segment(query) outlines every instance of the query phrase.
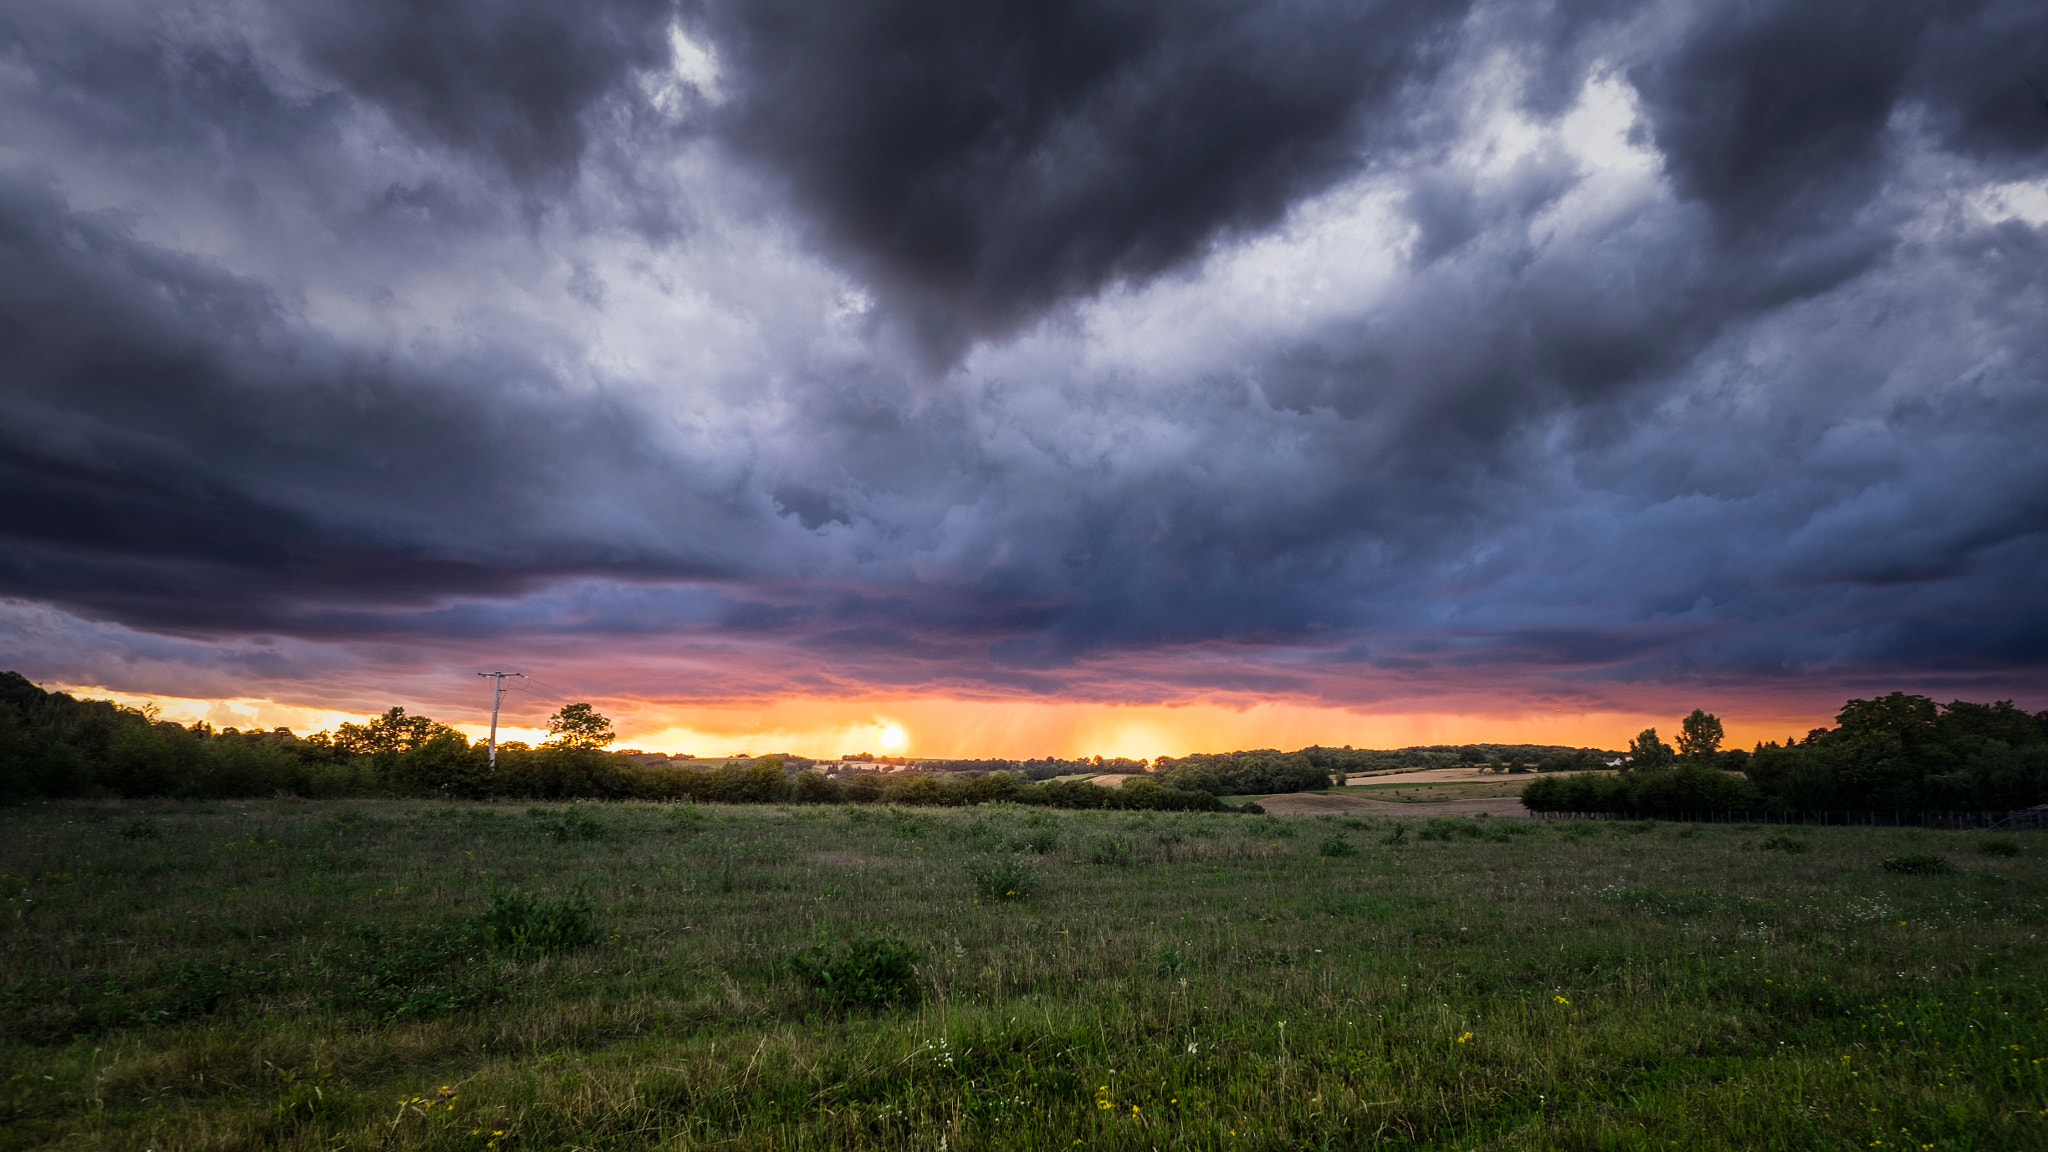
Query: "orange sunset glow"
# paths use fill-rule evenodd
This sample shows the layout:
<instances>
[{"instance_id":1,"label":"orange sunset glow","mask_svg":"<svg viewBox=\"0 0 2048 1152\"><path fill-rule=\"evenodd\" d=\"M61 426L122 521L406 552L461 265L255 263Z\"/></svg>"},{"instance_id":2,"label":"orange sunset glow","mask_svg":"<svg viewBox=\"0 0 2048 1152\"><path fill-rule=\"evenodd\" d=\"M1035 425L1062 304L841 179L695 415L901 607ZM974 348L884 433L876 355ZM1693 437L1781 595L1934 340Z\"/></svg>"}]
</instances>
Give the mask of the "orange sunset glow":
<instances>
[{"instance_id":1,"label":"orange sunset glow","mask_svg":"<svg viewBox=\"0 0 2048 1152\"><path fill-rule=\"evenodd\" d=\"M620 700L596 702L617 723L620 747L699 756L784 752L825 760L860 753L946 758L1124 757L1142 759L1249 748L1293 749L1313 745L1391 748L1437 744L1516 743L1619 748L1644 727L1675 732L1677 716L1641 711L1448 712L1355 710L1293 703L1130 705L1079 702L989 701L928 698L846 701L794 697L742 706L687 707ZM138 707L154 705L163 718L249 730L284 726L304 734L371 717L260 698L202 699L138 696L89 685L50 685L54 689ZM1724 718L1731 747L1778 739L1828 721L1827 714ZM530 709L501 718L500 740L545 740L544 720ZM436 715L472 738L483 739L488 723L451 713Z\"/></svg>"}]
</instances>

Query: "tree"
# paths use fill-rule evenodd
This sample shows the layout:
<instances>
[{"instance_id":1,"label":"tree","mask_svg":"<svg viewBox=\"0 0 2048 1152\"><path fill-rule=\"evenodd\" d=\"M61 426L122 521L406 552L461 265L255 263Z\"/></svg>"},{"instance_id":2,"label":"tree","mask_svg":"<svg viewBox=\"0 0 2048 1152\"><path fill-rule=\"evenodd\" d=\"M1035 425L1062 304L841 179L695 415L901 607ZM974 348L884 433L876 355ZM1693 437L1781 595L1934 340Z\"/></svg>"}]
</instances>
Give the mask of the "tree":
<instances>
[{"instance_id":1,"label":"tree","mask_svg":"<svg viewBox=\"0 0 2048 1152\"><path fill-rule=\"evenodd\" d=\"M1629 749L1629 766L1633 768L1658 768L1670 765L1674 760L1674 752L1670 746L1662 742L1654 728L1649 728L1640 733L1631 743Z\"/></svg>"},{"instance_id":2,"label":"tree","mask_svg":"<svg viewBox=\"0 0 2048 1152\"><path fill-rule=\"evenodd\" d=\"M420 746L439 735L452 730L425 716L408 716L403 708L394 706L382 715L362 725L344 723L338 726L332 739L332 746L347 756L405 752Z\"/></svg>"},{"instance_id":3,"label":"tree","mask_svg":"<svg viewBox=\"0 0 2048 1152\"><path fill-rule=\"evenodd\" d=\"M549 747L594 750L610 744L616 737L610 720L596 712L590 703L581 702L566 705L549 719L550 739L546 742Z\"/></svg>"},{"instance_id":4,"label":"tree","mask_svg":"<svg viewBox=\"0 0 2048 1152\"><path fill-rule=\"evenodd\" d=\"M1682 721L1677 754L1689 760L1709 758L1717 751L1724 737L1723 726L1717 717L1696 708Z\"/></svg>"}]
</instances>

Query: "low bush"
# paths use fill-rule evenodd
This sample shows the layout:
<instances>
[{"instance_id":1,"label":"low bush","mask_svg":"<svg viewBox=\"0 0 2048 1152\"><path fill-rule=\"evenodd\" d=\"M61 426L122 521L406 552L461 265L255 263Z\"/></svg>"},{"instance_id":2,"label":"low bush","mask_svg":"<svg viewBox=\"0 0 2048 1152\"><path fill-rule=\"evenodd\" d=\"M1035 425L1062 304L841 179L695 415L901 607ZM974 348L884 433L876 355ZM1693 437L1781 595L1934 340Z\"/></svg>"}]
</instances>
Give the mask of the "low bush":
<instances>
[{"instance_id":1,"label":"low bush","mask_svg":"<svg viewBox=\"0 0 2048 1152\"><path fill-rule=\"evenodd\" d=\"M1978 843L1977 850L1982 855L2005 858L2016 857L2021 853L2021 846L2011 839L1987 839Z\"/></svg>"},{"instance_id":2,"label":"low bush","mask_svg":"<svg viewBox=\"0 0 2048 1152\"><path fill-rule=\"evenodd\" d=\"M1129 842L1121 837L1097 837L1089 843L1088 858L1092 864L1104 866L1128 867L1136 863L1136 857Z\"/></svg>"},{"instance_id":3,"label":"low bush","mask_svg":"<svg viewBox=\"0 0 2048 1152\"><path fill-rule=\"evenodd\" d=\"M516 890L494 888L490 894L490 906L480 922L486 937L497 948L516 953L541 954L577 948L596 943L601 937L591 901L583 893L553 898L538 897Z\"/></svg>"},{"instance_id":4,"label":"low bush","mask_svg":"<svg viewBox=\"0 0 2048 1152\"><path fill-rule=\"evenodd\" d=\"M1902 874L1921 875L1944 875L1954 872L1953 866L1943 857L1930 854L1911 854L1883 859L1881 866L1885 871Z\"/></svg>"},{"instance_id":5,"label":"low bush","mask_svg":"<svg viewBox=\"0 0 2048 1152\"><path fill-rule=\"evenodd\" d=\"M572 802L558 814L539 808L528 808L527 816L535 820L535 829L559 843L600 840L606 836L606 826Z\"/></svg>"},{"instance_id":6,"label":"low bush","mask_svg":"<svg viewBox=\"0 0 2048 1152\"><path fill-rule=\"evenodd\" d=\"M911 944L896 937L877 934L862 934L839 943L814 946L790 958L790 968L810 985L826 1002L837 1009L877 1008L917 1002L919 990L915 966L920 954Z\"/></svg>"},{"instance_id":7,"label":"low bush","mask_svg":"<svg viewBox=\"0 0 2048 1152\"><path fill-rule=\"evenodd\" d=\"M1425 841L1440 841L1447 842L1457 837L1477 838L1483 835L1485 829L1474 820L1450 817L1430 818L1418 834L1418 838Z\"/></svg>"},{"instance_id":8,"label":"low bush","mask_svg":"<svg viewBox=\"0 0 2048 1152\"><path fill-rule=\"evenodd\" d=\"M1057 831L1050 827L1030 828L1011 842L1015 850L1027 852L1038 855L1048 855L1058 848L1059 838Z\"/></svg>"},{"instance_id":9,"label":"low bush","mask_svg":"<svg viewBox=\"0 0 2048 1152\"><path fill-rule=\"evenodd\" d=\"M993 855L974 858L967 863L966 870L979 901L994 902L1020 899L1029 895L1035 886L1036 871L1027 859L1016 855Z\"/></svg>"},{"instance_id":10,"label":"low bush","mask_svg":"<svg viewBox=\"0 0 2048 1152\"><path fill-rule=\"evenodd\" d=\"M1787 835L1775 835L1765 839L1760 845L1761 849L1768 851L1780 851L1790 854L1802 854L1811 850L1807 840Z\"/></svg>"},{"instance_id":11,"label":"low bush","mask_svg":"<svg viewBox=\"0 0 2048 1152\"><path fill-rule=\"evenodd\" d=\"M161 830L155 821L143 816L134 820L123 827L120 833L123 838L133 841L156 840L161 838Z\"/></svg>"},{"instance_id":12,"label":"low bush","mask_svg":"<svg viewBox=\"0 0 2048 1152\"><path fill-rule=\"evenodd\" d=\"M1352 842L1341 836L1333 836L1321 841L1318 850L1321 856L1334 858L1349 857L1356 854L1357 848Z\"/></svg>"}]
</instances>

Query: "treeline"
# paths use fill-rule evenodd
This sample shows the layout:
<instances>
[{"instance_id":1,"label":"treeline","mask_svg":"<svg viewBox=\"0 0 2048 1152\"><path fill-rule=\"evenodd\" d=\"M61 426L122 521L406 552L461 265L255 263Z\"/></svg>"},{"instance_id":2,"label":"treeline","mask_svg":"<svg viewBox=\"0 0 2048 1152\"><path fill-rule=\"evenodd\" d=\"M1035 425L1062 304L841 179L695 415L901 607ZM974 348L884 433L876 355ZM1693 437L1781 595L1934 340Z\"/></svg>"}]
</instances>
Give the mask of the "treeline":
<instances>
[{"instance_id":1,"label":"treeline","mask_svg":"<svg viewBox=\"0 0 2048 1152\"><path fill-rule=\"evenodd\" d=\"M1298 753L1323 771L1355 774L1417 768L1493 767L1505 772L1588 770L1604 766L1619 754L1594 748L1520 744L1418 745L1394 750L1310 747Z\"/></svg>"},{"instance_id":2,"label":"treeline","mask_svg":"<svg viewBox=\"0 0 2048 1152\"><path fill-rule=\"evenodd\" d=\"M1804 737L1758 744L1752 752L1718 750L1719 720L1696 710L1684 723L1678 753L1660 743L1653 728L1639 737L1620 773L1549 776L1532 781L1521 793L1524 806L1535 811L1676 813L1723 811L1848 811L2011 810L2048 802L2048 711L2028 714L2006 700L1988 705L1957 700L1940 706L1930 698L1897 692L1875 700L1849 700L1836 718L1836 727L1814 729Z\"/></svg>"},{"instance_id":3,"label":"treeline","mask_svg":"<svg viewBox=\"0 0 2048 1152\"><path fill-rule=\"evenodd\" d=\"M688 800L739 803L875 803L956 806L998 801L1068 808L1214 810L1223 807L1211 793L1180 791L1140 777L1117 789L1076 782L1035 783L1019 772L838 772L835 778L802 759L774 755L742 763L671 761L655 764L601 750L611 739L609 723L584 705L571 705L555 717L556 738L542 748L515 741L501 744L493 767L485 748L454 729L396 707L373 720L302 738L285 729L247 732L159 720L141 710L46 691L16 673L0 671L0 802L95 796L207 799L287 794L307 797L422 796L461 798Z\"/></svg>"}]
</instances>

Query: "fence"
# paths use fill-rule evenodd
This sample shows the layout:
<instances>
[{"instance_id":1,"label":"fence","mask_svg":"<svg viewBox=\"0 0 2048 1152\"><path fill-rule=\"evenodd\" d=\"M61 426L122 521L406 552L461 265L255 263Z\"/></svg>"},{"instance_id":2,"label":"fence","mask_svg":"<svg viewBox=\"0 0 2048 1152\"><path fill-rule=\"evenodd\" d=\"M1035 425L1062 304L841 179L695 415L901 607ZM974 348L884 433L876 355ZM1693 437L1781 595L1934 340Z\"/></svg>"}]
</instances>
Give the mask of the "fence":
<instances>
[{"instance_id":1,"label":"fence","mask_svg":"<svg viewBox=\"0 0 2048 1152\"><path fill-rule=\"evenodd\" d=\"M2048 828L2048 805L2016 811L1762 811L1654 812L1529 812L1533 819L1659 820L1724 824L1823 825L1936 828L1970 830L2015 830Z\"/></svg>"}]
</instances>

